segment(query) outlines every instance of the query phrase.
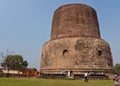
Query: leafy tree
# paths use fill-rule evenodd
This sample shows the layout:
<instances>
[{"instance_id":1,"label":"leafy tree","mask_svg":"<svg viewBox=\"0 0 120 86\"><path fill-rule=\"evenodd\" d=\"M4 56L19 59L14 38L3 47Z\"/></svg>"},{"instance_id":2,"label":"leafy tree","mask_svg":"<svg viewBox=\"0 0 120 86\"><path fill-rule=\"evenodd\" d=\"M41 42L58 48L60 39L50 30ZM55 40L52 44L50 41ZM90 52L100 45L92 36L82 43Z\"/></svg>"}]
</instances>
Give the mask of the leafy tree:
<instances>
[{"instance_id":1,"label":"leafy tree","mask_svg":"<svg viewBox=\"0 0 120 86\"><path fill-rule=\"evenodd\" d=\"M3 64L2 62L2 66L6 67L8 70L16 70L21 71L25 70L25 69L28 65L28 64L26 60L24 61L22 56L20 55L7 55L5 58Z\"/></svg>"},{"instance_id":2,"label":"leafy tree","mask_svg":"<svg viewBox=\"0 0 120 86\"><path fill-rule=\"evenodd\" d=\"M120 63L117 63L114 67L114 72L120 74Z\"/></svg>"},{"instance_id":3,"label":"leafy tree","mask_svg":"<svg viewBox=\"0 0 120 86\"><path fill-rule=\"evenodd\" d=\"M28 65L28 62L26 60L22 62L22 69L20 69L24 72Z\"/></svg>"}]
</instances>

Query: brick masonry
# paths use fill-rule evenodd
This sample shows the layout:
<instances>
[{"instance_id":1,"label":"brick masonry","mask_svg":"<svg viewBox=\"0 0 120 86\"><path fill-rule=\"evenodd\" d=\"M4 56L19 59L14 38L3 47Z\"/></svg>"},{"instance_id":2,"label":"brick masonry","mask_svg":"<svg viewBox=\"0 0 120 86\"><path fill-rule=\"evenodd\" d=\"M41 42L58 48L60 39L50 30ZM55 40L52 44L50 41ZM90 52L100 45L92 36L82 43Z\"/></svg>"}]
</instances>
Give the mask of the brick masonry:
<instances>
[{"instance_id":1,"label":"brick masonry","mask_svg":"<svg viewBox=\"0 0 120 86\"><path fill-rule=\"evenodd\" d=\"M51 35L51 39L43 45L41 59L41 71L42 73L51 74L60 74L62 70L72 70L74 74L78 74L82 73L86 71L93 72L108 72L112 71L113 65L113 63L111 51L109 44L102 39L101 40L100 34L99 27L97 19L96 11L91 7L86 5L80 4L68 4L70 5L65 5L58 8L55 12L53 18Z\"/></svg>"}]
</instances>

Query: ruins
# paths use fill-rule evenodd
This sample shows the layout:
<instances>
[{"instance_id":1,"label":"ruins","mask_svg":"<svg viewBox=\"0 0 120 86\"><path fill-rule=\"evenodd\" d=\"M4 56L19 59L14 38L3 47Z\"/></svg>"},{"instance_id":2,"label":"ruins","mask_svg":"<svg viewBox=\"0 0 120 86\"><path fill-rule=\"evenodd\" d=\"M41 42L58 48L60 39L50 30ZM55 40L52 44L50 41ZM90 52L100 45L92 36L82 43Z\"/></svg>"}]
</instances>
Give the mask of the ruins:
<instances>
[{"instance_id":1,"label":"ruins","mask_svg":"<svg viewBox=\"0 0 120 86\"><path fill-rule=\"evenodd\" d=\"M41 59L41 67L40 69L41 73L48 74L61 74L62 71L70 71L70 69L73 73L74 74L81 74L85 72L85 71L89 71L91 73L110 73L113 69L113 63L111 50L109 44L101 38L100 34L99 23L98 23L96 11L92 7L82 4L66 4L68 5L64 5L58 8L54 13L52 24L51 36L50 40L43 45Z\"/></svg>"}]
</instances>

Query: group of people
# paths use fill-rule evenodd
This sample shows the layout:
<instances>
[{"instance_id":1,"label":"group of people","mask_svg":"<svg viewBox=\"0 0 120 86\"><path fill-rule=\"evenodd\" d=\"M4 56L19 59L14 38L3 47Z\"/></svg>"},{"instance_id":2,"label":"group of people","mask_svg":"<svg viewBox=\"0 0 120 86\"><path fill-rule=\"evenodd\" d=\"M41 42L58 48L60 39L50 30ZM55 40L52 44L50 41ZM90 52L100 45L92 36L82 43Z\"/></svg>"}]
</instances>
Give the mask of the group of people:
<instances>
[{"instance_id":1,"label":"group of people","mask_svg":"<svg viewBox=\"0 0 120 86\"><path fill-rule=\"evenodd\" d=\"M113 79L115 86L119 86L119 78L117 73L116 72ZM85 72L84 75L84 82L88 82L88 73L90 72ZM72 75L72 71L68 71L67 76L71 76ZM64 73L65 73L65 72L64 71Z\"/></svg>"},{"instance_id":2,"label":"group of people","mask_svg":"<svg viewBox=\"0 0 120 86\"><path fill-rule=\"evenodd\" d=\"M119 86L119 77L117 73L116 72L113 79L115 86ZM84 82L88 82L88 73L86 71L84 74Z\"/></svg>"}]
</instances>

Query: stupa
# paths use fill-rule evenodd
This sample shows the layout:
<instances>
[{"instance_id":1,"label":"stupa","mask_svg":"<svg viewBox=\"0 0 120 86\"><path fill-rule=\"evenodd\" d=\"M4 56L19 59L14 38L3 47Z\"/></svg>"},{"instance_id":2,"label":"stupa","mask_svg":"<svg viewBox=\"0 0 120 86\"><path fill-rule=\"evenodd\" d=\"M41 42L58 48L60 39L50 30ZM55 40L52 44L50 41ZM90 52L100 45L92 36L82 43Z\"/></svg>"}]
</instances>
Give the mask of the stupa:
<instances>
[{"instance_id":1,"label":"stupa","mask_svg":"<svg viewBox=\"0 0 120 86\"><path fill-rule=\"evenodd\" d=\"M95 9L87 5L83 4L66 4L68 5L64 5L58 8L54 13L52 24L51 37L49 41L45 43L44 44L42 48L41 63L41 67L40 69L41 73L46 74L60 74L63 70L67 71L72 70L73 72L73 74L80 74L86 72L84 71L88 71L92 73L109 73L112 71L113 67L113 63L111 50L109 44L101 38L100 33L100 31L97 16Z\"/></svg>"}]
</instances>

